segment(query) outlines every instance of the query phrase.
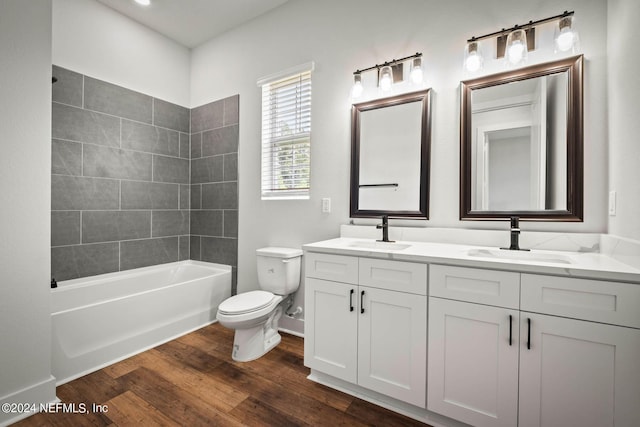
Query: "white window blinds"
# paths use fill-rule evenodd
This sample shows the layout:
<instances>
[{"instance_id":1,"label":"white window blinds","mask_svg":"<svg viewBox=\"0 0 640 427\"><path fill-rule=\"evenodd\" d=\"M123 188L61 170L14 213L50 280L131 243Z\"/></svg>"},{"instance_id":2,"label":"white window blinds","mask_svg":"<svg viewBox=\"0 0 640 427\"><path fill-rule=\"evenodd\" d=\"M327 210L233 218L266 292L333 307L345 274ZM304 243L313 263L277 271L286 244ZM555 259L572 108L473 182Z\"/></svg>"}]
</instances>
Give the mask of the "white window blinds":
<instances>
[{"instance_id":1,"label":"white window blinds","mask_svg":"<svg viewBox=\"0 0 640 427\"><path fill-rule=\"evenodd\" d=\"M310 174L311 103L311 78L312 64L308 64L304 71L292 73L275 79L264 79L259 83L262 87L262 198L308 198Z\"/></svg>"}]
</instances>

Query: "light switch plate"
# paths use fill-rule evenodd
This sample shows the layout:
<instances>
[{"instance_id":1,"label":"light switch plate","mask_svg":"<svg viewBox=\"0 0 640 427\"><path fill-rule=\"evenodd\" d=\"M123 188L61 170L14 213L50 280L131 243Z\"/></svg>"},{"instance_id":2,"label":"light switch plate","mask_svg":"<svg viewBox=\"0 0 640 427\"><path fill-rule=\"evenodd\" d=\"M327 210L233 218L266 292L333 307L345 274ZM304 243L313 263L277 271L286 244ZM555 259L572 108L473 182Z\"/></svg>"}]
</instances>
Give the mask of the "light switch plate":
<instances>
[{"instance_id":1,"label":"light switch plate","mask_svg":"<svg viewBox=\"0 0 640 427\"><path fill-rule=\"evenodd\" d=\"M331 199L329 198L322 198L322 213L330 213L331 211Z\"/></svg>"}]
</instances>

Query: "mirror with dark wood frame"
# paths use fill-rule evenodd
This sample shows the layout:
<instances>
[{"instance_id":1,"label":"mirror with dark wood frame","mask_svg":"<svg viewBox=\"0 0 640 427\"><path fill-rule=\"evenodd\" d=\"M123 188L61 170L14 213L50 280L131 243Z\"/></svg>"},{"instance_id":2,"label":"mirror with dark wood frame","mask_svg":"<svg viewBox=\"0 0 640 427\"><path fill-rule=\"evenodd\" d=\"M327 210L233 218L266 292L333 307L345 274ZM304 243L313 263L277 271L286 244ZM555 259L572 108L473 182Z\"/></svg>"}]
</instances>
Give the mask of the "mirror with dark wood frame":
<instances>
[{"instance_id":1,"label":"mirror with dark wood frame","mask_svg":"<svg viewBox=\"0 0 640 427\"><path fill-rule=\"evenodd\" d=\"M417 218L428 219L430 136L430 104L431 90L426 90L409 93L352 105L352 133L350 217L378 217L384 215L400 218Z\"/></svg>"},{"instance_id":2,"label":"mirror with dark wood frame","mask_svg":"<svg viewBox=\"0 0 640 427\"><path fill-rule=\"evenodd\" d=\"M536 221L583 221L583 58L582 55L461 82L460 220L487 220L506 219L513 216Z\"/></svg>"}]
</instances>

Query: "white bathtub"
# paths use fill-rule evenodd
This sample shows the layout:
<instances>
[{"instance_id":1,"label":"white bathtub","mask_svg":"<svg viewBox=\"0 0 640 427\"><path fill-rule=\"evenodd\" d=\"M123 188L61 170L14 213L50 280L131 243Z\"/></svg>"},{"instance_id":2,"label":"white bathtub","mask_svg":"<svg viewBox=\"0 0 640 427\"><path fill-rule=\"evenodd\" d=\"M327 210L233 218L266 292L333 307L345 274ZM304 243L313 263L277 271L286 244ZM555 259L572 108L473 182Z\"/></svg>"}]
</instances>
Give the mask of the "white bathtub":
<instances>
[{"instance_id":1,"label":"white bathtub","mask_svg":"<svg viewBox=\"0 0 640 427\"><path fill-rule=\"evenodd\" d=\"M58 287L52 290L52 370L58 385L64 383L214 322L218 305L231 294L231 266L194 261L182 261L173 263L59 282Z\"/></svg>"}]
</instances>

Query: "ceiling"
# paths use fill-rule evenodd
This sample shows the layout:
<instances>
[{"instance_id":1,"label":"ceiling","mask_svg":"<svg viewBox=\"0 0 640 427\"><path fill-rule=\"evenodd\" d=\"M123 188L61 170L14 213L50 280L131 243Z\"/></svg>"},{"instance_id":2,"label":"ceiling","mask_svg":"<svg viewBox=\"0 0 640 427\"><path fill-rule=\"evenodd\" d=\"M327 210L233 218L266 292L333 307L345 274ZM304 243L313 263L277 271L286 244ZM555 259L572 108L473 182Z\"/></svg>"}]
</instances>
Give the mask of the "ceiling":
<instances>
[{"instance_id":1,"label":"ceiling","mask_svg":"<svg viewBox=\"0 0 640 427\"><path fill-rule=\"evenodd\" d=\"M289 0L151 0L151 6L140 6L133 0L97 0L109 7L187 47L193 48L209 40L222 33L239 26L283 4Z\"/></svg>"}]
</instances>

